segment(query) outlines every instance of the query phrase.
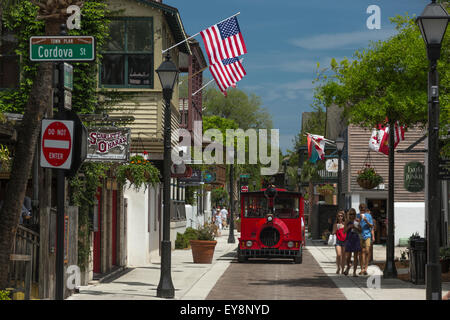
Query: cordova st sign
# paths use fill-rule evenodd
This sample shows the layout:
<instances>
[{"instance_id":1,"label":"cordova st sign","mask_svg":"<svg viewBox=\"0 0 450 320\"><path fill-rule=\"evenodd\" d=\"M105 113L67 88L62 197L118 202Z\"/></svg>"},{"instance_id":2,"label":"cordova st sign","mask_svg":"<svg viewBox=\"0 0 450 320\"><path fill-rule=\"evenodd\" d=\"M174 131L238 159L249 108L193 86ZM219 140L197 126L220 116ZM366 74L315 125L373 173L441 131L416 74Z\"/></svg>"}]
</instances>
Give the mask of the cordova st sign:
<instances>
[{"instance_id":1,"label":"cordova st sign","mask_svg":"<svg viewBox=\"0 0 450 320\"><path fill-rule=\"evenodd\" d=\"M90 36L34 36L30 38L30 61L91 61L95 60L95 42L94 37Z\"/></svg>"}]
</instances>

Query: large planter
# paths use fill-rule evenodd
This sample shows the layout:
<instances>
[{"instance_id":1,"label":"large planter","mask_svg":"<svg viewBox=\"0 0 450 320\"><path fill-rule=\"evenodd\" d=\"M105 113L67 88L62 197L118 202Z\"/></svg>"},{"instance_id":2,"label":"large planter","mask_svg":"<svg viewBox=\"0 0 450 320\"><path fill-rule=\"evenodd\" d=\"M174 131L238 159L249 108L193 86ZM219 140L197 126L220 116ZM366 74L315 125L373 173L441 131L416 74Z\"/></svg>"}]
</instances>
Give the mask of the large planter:
<instances>
[{"instance_id":1,"label":"large planter","mask_svg":"<svg viewBox=\"0 0 450 320\"><path fill-rule=\"evenodd\" d=\"M193 262L196 263L207 264L211 264L213 259L214 251L217 241L213 240L214 241L200 240L191 240L188 242L190 242L193 258Z\"/></svg>"}]
</instances>

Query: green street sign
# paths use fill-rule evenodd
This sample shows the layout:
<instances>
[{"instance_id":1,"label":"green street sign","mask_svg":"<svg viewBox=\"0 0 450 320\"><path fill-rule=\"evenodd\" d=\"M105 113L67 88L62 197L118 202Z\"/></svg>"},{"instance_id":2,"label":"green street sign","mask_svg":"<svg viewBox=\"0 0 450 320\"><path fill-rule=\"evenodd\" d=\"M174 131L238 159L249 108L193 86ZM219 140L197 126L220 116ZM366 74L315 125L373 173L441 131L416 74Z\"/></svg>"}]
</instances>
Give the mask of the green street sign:
<instances>
[{"instance_id":1,"label":"green street sign","mask_svg":"<svg viewBox=\"0 0 450 320\"><path fill-rule=\"evenodd\" d=\"M61 61L75 61L80 62L95 61L95 39L91 36L34 36L30 38L30 60L39 62L46 61L50 61L54 62Z\"/></svg>"},{"instance_id":2,"label":"green street sign","mask_svg":"<svg viewBox=\"0 0 450 320\"><path fill-rule=\"evenodd\" d=\"M65 89L72 91L73 91L73 66L67 63L64 63L64 85Z\"/></svg>"},{"instance_id":3,"label":"green street sign","mask_svg":"<svg viewBox=\"0 0 450 320\"><path fill-rule=\"evenodd\" d=\"M245 178L243 179L247 178L250 178L250 174L242 174L241 173L240 178Z\"/></svg>"},{"instance_id":4,"label":"green street sign","mask_svg":"<svg viewBox=\"0 0 450 320\"><path fill-rule=\"evenodd\" d=\"M419 162L410 162L405 165L404 170L404 188L410 192L419 192L423 190L425 185L425 168L423 164Z\"/></svg>"}]
</instances>

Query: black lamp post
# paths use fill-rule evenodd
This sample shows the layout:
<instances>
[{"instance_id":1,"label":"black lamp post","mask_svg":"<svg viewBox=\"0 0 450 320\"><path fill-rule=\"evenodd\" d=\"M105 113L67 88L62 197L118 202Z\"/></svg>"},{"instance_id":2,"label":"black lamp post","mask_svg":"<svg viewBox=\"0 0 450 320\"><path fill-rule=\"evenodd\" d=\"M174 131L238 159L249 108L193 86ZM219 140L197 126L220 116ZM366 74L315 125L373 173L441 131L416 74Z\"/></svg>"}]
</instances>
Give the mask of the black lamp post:
<instances>
[{"instance_id":1,"label":"black lamp post","mask_svg":"<svg viewBox=\"0 0 450 320\"><path fill-rule=\"evenodd\" d=\"M170 181L171 177L170 173L171 159L171 100L174 86L178 77L179 71L175 64L170 59L170 55L166 54L166 59L159 67L156 71L159 77L163 91L163 96L165 103L164 126L164 149L163 172L163 239L161 242L161 275L159 284L157 288L157 296L163 298L173 298L175 291L172 281L171 274L171 252L170 229Z\"/></svg>"},{"instance_id":2,"label":"black lamp post","mask_svg":"<svg viewBox=\"0 0 450 320\"><path fill-rule=\"evenodd\" d=\"M227 148L227 153L231 160L232 158L232 162L230 165L229 180L230 178L230 212L229 231L229 235L227 243L235 243L234 228L234 175L234 148Z\"/></svg>"},{"instance_id":3,"label":"black lamp post","mask_svg":"<svg viewBox=\"0 0 450 320\"><path fill-rule=\"evenodd\" d=\"M338 154L338 187L337 198L338 210L342 210L343 208L342 193L342 169L341 162L343 149L345 144L345 140L340 136L335 141Z\"/></svg>"},{"instance_id":4,"label":"black lamp post","mask_svg":"<svg viewBox=\"0 0 450 320\"><path fill-rule=\"evenodd\" d=\"M426 296L427 300L441 300L442 296L441 271L441 267L439 262L440 208L438 171L439 153L439 95L438 86L439 82L437 68L437 61L440 57L441 45L447 28L449 17L445 9L434 1L428 4L421 15L416 20L427 48L427 54L429 62L428 87L428 172L427 177L428 181L427 204L427 246L426 283Z\"/></svg>"}]
</instances>

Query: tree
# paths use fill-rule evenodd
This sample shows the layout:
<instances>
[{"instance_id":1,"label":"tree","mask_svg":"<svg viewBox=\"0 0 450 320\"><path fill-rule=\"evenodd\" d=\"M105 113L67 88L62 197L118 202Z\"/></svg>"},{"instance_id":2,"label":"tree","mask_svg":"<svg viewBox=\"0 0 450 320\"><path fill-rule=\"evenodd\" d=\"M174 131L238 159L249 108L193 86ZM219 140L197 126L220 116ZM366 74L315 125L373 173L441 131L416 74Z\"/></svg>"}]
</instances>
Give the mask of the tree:
<instances>
[{"instance_id":1,"label":"tree","mask_svg":"<svg viewBox=\"0 0 450 320\"><path fill-rule=\"evenodd\" d=\"M259 129L269 129L273 126L270 114L265 109L261 107L261 98L253 94L248 95L248 94L238 89L231 89L227 91L227 98L218 90L214 88L209 88L204 95L204 103L205 109L204 114L207 116L215 115L220 117L234 120L238 124L239 128L246 130L250 128Z\"/></svg>"},{"instance_id":2,"label":"tree","mask_svg":"<svg viewBox=\"0 0 450 320\"><path fill-rule=\"evenodd\" d=\"M34 74L34 78L28 81L29 90L26 95L26 101L23 111L23 117L17 137L17 142L15 146L15 154L11 172L11 178L7 186L6 193L15 196L6 198L0 214L0 254L0 288L6 288L7 282L9 259L19 221L21 209L26 190L26 186L30 173L40 129L40 124L44 114L51 115L52 109L48 102L52 100L52 81L53 65L49 62L42 62L26 70ZM68 16L66 10L69 5L82 5L81 1L67 0L56 0L44 1L32 0L30 1L9 1L1 3L3 18L8 14L12 20L27 10L32 20L42 20L44 24L42 32L46 35L60 35L60 26ZM24 25L20 27L22 31L29 31L31 25ZM27 56L22 59L28 61ZM95 1L83 1L86 3Z\"/></svg>"},{"instance_id":3,"label":"tree","mask_svg":"<svg viewBox=\"0 0 450 320\"><path fill-rule=\"evenodd\" d=\"M355 53L355 60L351 63L346 59L331 66L333 76L316 89L316 98L325 105L333 102L342 107L349 122L364 127L372 128L385 122L386 117L392 121L399 121L401 125L411 126L418 125L425 126L427 121L427 85L428 63L425 46L419 31L413 20L408 16L398 16L391 19L397 26L398 34L385 41L381 41L371 44L367 50ZM438 69L441 76L441 124L449 124L449 79L450 34L447 33L443 45L442 55L439 61Z\"/></svg>"}]
</instances>

